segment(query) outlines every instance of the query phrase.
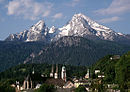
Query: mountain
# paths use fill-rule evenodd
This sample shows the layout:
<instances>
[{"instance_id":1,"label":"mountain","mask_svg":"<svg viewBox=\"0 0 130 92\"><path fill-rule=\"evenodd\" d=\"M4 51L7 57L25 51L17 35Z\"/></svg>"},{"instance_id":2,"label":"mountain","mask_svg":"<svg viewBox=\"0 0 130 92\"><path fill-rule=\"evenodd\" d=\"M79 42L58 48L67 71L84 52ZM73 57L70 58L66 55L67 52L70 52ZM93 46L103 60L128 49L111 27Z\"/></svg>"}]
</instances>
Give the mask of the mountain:
<instances>
[{"instance_id":1,"label":"mountain","mask_svg":"<svg viewBox=\"0 0 130 92\"><path fill-rule=\"evenodd\" d=\"M40 20L39 22L34 25L28 30L23 30L25 31L18 33L20 34L11 34L7 39L6 37L6 41L22 41L26 42L37 41L45 41L45 43L48 39L48 29L49 31L48 26L47 28L43 20Z\"/></svg>"},{"instance_id":2,"label":"mountain","mask_svg":"<svg viewBox=\"0 0 130 92\"><path fill-rule=\"evenodd\" d=\"M75 14L69 22L61 28L55 28L57 27L53 26L50 28L46 26L45 21L41 20L30 28L30 29L24 31L17 34L12 34L8 37L4 41L0 42L0 71L4 70L12 66L16 65L20 63L45 63L43 62L50 63L68 64L75 65L90 65L94 63L99 59L106 55L111 54L117 54L121 55L126 52L130 50L130 46L126 45L126 44L130 44L130 35L126 35L124 34L118 33L109 28L99 24L86 16L82 14Z\"/></svg>"},{"instance_id":3,"label":"mountain","mask_svg":"<svg viewBox=\"0 0 130 92\"><path fill-rule=\"evenodd\" d=\"M44 21L42 20L41 20L30 28L29 30L24 30L26 31L21 32L18 34L11 34L8 38L7 36L6 41L22 41L26 42L31 41L40 41L49 42L56 41L62 37L67 36L78 36L90 39L98 39L114 41L120 41L124 42L125 39L128 39L125 34L119 33L116 32L109 28L99 24L96 22L92 20L88 17L80 13L81 14L75 14L69 22L61 28L57 28L53 26L50 28L46 26Z\"/></svg>"},{"instance_id":4,"label":"mountain","mask_svg":"<svg viewBox=\"0 0 130 92\"><path fill-rule=\"evenodd\" d=\"M114 32L114 31L109 28L99 24L92 20L88 17L82 14L76 14L72 17L71 21L69 21L67 25L66 25L61 28L58 29L62 31L57 35L66 36L78 36L85 37L89 35L95 36L102 39L107 40L113 40L118 36L124 36L123 34Z\"/></svg>"},{"instance_id":5,"label":"mountain","mask_svg":"<svg viewBox=\"0 0 130 92\"><path fill-rule=\"evenodd\" d=\"M106 55L111 54L117 54L121 55L126 52L130 50L130 47L128 46L127 46L113 42L104 40L101 40L93 41L86 38L81 37L67 36L63 36L65 37L61 37L59 40L52 43L46 47L45 47L38 53L34 53L27 58L26 59L24 62L25 63L56 63L63 64L80 65L91 65L96 62L99 58L101 58Z\"/></svg>"},{"instance_id":6,"label":"mountain","mask_svg":"<svg viewBox=\"0 0 130 92\"><path fill-rule=\"evenodd\" d=\"M28 63L44 63L44 62L52 64L51 63L69 64L74 65L91 65L97 61L97 60L106 55L111 54L117 54L121 55L126 52L129 51L130 51L130 46L125 45L110 41L104 40L90 40L86 38L82 37L72 36L66 36L62 37L58 40L48 44L46 44L43 42L36 42L38 41L33 42L29 42L13 41L0 41L0 72L3 71L8 68L19 64Z\"/></svg>"}]
</instances>

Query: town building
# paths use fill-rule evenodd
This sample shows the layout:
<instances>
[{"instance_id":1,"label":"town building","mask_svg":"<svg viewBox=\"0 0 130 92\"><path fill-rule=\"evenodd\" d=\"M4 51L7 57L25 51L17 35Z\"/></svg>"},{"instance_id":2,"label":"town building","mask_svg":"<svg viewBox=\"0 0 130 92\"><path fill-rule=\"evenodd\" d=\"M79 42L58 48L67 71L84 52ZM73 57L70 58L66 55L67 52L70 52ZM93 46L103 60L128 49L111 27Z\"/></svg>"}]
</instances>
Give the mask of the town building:
<instances>
[{"instance_id":1,"label":"town building","mask_svg":"<svg viewBox=\"0 0 130 92\"><path fill-rule=\"evenodd\" d=\"M120 59L120 55L115 55L111 57L110 56L110 60L116 60Z\"/></svg>"},{"instance_id":2,"label":"town building","mask_svg":"<svg viewBox=\"0 0 130 92\"><path fill-rule=\"evenodd\" d=\"M100 70L95 70L95 74L100 73Z\"/></svg>"},{"instance_id":3,"label":"town building","mask_svg":"<svg viewBox=\"0 0 130 92\"><path fill-rule=\"evenodd\" d=\"M70 81L69 81L62 87L65 88L70 88L74 87L74 83Z\"/></svg>"}]
</instances>

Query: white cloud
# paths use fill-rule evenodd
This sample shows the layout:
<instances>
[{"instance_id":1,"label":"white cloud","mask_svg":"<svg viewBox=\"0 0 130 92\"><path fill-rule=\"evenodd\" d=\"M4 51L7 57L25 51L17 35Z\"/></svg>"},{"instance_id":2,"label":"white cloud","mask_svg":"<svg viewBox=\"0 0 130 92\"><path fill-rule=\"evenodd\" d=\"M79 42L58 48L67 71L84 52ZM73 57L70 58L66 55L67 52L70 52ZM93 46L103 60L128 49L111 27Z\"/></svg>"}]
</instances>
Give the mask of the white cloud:
<instances>
[{"instance_id":1,"label":"white cloud","mask_svg":"<svg viewBox=\"0 0 130 92\"><path fill-rule=\"evenodd\" d=\"M73 7L74 7L82 0L72 0L72 1L66 4L67 5Z\"/></svg>"},{"instance_id":2,"label":"white cloud","mask_svg":"<svg viewBox=\"0 0 130 92\"><path fill-rule=\"evenodd\" d=\"M46 2L42 2L42 3L34 1L35 0L13 0L12 2L11 0L7 6L8 10L8 15L22 16L26 19L29 19L34 20L40 17L47 17L50 13L52 9L53 5L52 3Z\"/></svg>"},{"instance_id":3,"label":"white cloud","mask_svg":"<svg viewBox=\"0 0 130 92\"><path fill-rule=\"evenodd\" d=\"M113 15L111 14L122 14L128 12L130 12L130 0L113 0L109 7L108 8L100 9L96 11L95 12L99 14L105 15L109 14Z\"/></svg>"},{"instance_id":4,"label":"white cloud","mask_svg":"<svg viewBox=\"0 0 130 92\"><path fill-rule=\"evenodd\" d=\"M53 18L55 19L59 19L63 17L63 14L62 13L58 13L54 15Z\"/></svg>"},{"instance_id":5,"label":"white cloud","mask_svg":"<svg viewBox=\"0 0 130 92\"><path fill-rule=\"evenodd\" d=\"M118 21L121 19L119 17L115 16L116 17L107 18L99 20L99 22L104 23L108 23Z\"/></svg>"}]
</instances>

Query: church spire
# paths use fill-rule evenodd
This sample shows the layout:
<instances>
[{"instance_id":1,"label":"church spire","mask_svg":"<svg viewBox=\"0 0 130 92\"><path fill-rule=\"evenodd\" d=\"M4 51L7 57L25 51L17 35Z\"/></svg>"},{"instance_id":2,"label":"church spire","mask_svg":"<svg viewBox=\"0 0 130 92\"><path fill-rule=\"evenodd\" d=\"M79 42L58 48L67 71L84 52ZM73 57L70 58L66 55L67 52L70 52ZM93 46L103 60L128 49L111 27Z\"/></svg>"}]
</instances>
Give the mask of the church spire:
<instances>
[{"instance_id":1,"label":"church spire","mask_svg":"<svg viewBox=\"0 0 130 92\"><path fill-rule=\"evenodd\" d=\"M58 64L56 64L56 73L58 73Z\"/></svg>"},{"instance_id":2,"label":"church spire","mask_svg":"<svg viewBox=\"0 0 130 92\"><path fill-rule=\"evenodd\" d=\"M54 75L54 65L52 63L52 69L51 70L50 77L53 77Z\"/></svg>"},{"instance_id":3,"label":"church spire","mask_svg":"<svg viewBox=\"0 0 130 92\"><path fill-rule=\"evenodd\" d=\"M33 69L32 74L36 73L34 71L34 66Z\"/></svg>"},{"instance_id":4,"label":"church spire","mask_svg":"<svg viewBox=\"0 0 130 92\"><path fill-rule=\"evenodd\" d=\"M56 64L56 70L54 78L55 76L55 79L58 79L58 64Z\"/></svg>"},{"instance_id":5,"label":"church spire","mask_svg":"<svg viewBox=\"0 0 130 92\"><path fill-rule=\"evenodd\" d=\"M54 73L54 65L52 63L52 68L51 72Z\"/></svg>"},{"instance_id":6,"label":"church spire","mask_svg":"<svg viewBox=\"0 0 130 92\"><path fill-rule=\"evenodd\" d=\"M61 77L66 83L66 70L65 66L62 66Z\"/></svg>"},{"instance_id":7,"label":"church spire","mask_svg":"<svg viewBox=\"0 0 130 92\"><path fill-rule=\"evenodd\" d=\"M85 76L86 79L89 79L90 77L90 72L88 68L87 70L87 74Z\"/></svg>"}]
</instances>

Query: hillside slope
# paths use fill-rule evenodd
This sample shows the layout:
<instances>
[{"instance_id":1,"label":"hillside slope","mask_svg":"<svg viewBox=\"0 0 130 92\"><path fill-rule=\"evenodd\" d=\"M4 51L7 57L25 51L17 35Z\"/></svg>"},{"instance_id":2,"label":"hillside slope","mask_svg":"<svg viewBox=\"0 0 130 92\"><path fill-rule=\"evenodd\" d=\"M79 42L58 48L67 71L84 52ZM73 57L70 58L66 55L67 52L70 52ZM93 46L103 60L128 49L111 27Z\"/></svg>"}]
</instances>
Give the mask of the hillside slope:
<instances>
[{"instance_id":1,"label":"hillside slope","mask_svg":"<svg viewBox=\"0 0 130 92\"><path fill-rule=\"evenodd\" d=\"M119 59L111 59L111 57L116 57L112 55L108 55L98 61L93 65L92 70L93 72L96 68L97 69L101 70L102 73L103 71L105 75L104 82L106 83L110 83L108 84L113 83L118 83L120 85L120 89L123 90L120 92L124 92L124 89L126 89L130 88L129 84L130 86L129 80L130 82L130 51L120 57Z\"/></svg>"},{"instance_id":2,"label":"hillside slope","mask_svg":"<svg viewBox=\"0 0 130 92\"><path fill-rule=\"evenodd\" d=\"M45 63L45 62L50 64L51 63L69 64L74 65L90 65L97 61L100 58L104 57L105 55L112 54L117 54L121 55L129 50L130 50L130 48L129 46L125 46L117 43L115 43L111 41L98 40L94 41L86 39L86 38L81 37L77 37L69 36L71 37L66 36L68 37L63 37L57 41L44 48L37 54L35 54L32 58L32 56L27 58L24 62L25 63L33 63L31 62L40 63Z\"/></svg>"},{"instance_id":3,"label":"hillside slope","mask_svg":"<svg viewBox=\"0 0 130 92\"><path fill-rule=\"evenodd\" d=\"M0 41L0 72L10 67L23 63L24 60L33 52L38 52L43 48L45 44L42 42L33 42L35 43L31 42L30 43L18 42L12 42Z\"/></svg>"},{"instance_id":4,"label":"hillside slope","mask_svg":"<svg viewBox=\"0 0 130 92\"><path fill-rule=\"evenodd\" d=\"M121 55L126 52L130 50L130 47L128 46L119 44L111 41L99 40L89 40L85 38L81 37L75 37L71 36L69 37L63 37L61 38L57 41L50 44L46 44L43 42L8 42L4 41L0 42L0 71L4 70L12 66L13 66L24 63L47 63L52 64L52 63L56 64L57 63L62 64L81 65L91 65L99 59L106 55L111 54L117 54Z\"/></svg>"}]
</instances>

